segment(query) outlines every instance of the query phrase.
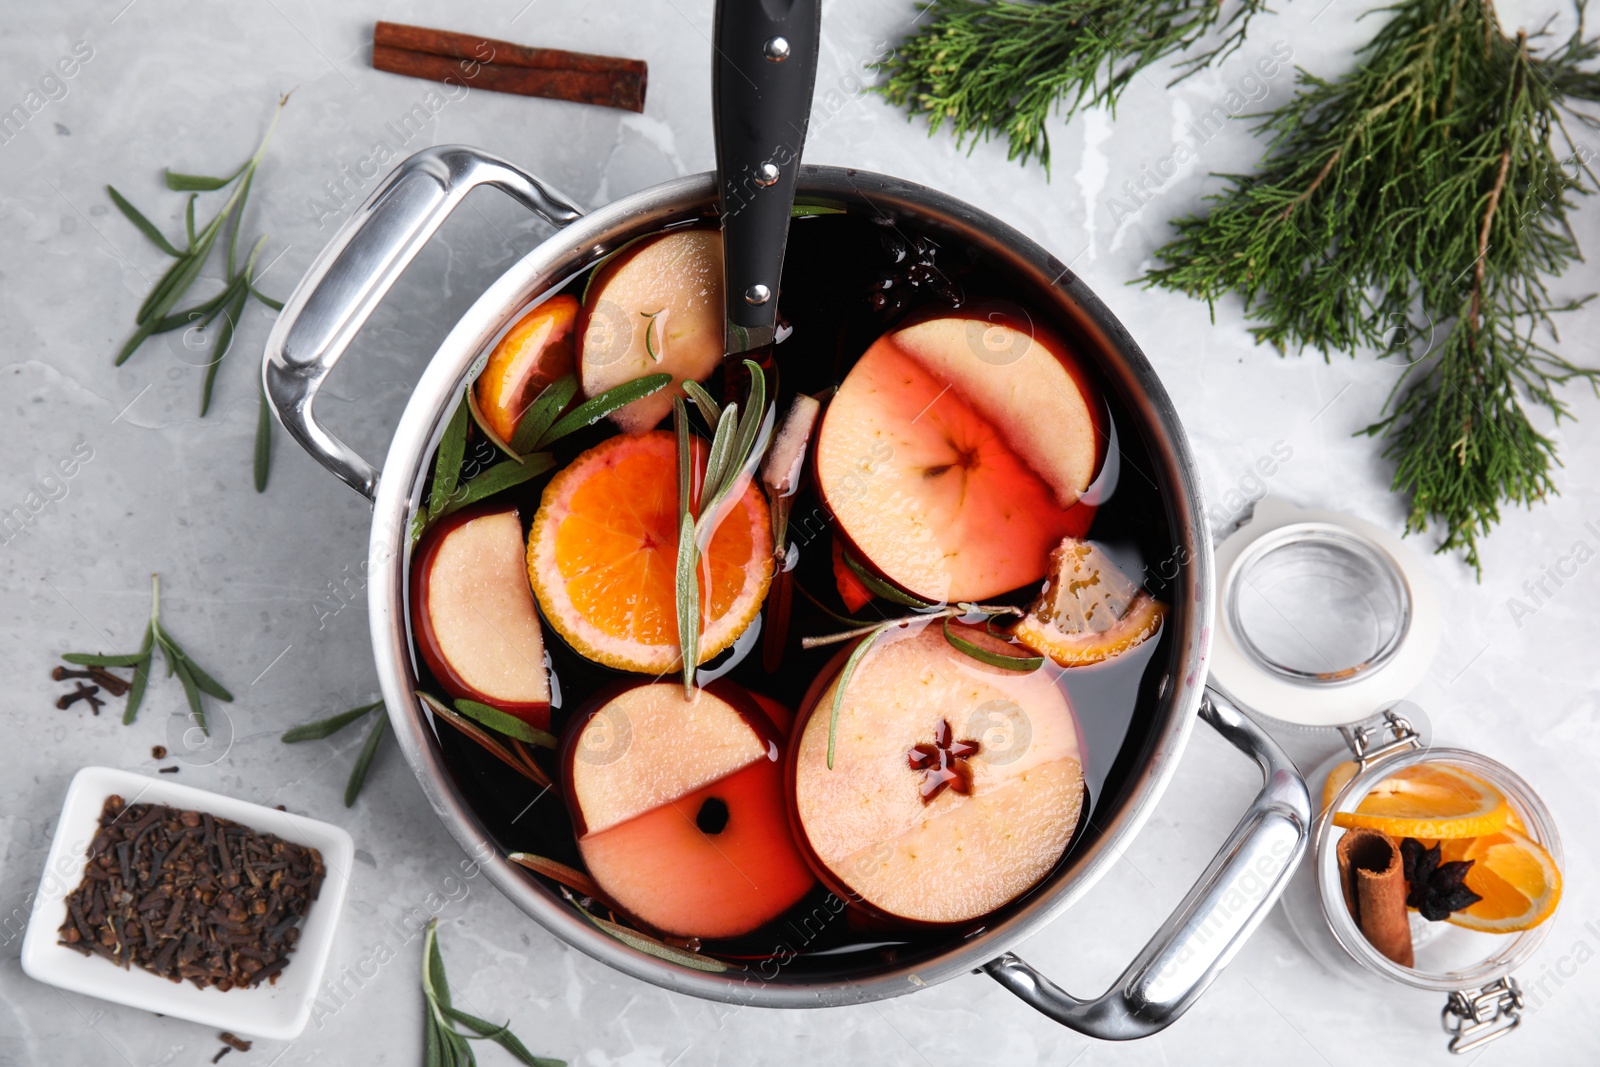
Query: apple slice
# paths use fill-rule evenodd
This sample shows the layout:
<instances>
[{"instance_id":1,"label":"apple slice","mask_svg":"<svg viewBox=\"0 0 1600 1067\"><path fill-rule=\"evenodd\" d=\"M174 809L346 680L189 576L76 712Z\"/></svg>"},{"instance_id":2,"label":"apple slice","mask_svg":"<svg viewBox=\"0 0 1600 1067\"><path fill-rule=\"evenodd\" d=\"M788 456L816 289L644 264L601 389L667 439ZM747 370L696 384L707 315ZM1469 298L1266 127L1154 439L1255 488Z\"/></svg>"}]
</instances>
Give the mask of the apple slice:
<instances>
[{"instance_id":1,"label":"apple slice","mask_svg":"<svg viewBox=\"0 0 1600 1067\"><path fill-rule=\"evenodd\" d=\"M541 627L523 563L523 528L516 508L468 509L446 518L430 529L418 546L412 567L411 612L417 648L446 693L497 707L543 730L550 726L550 692Z\"/></svg>"},{"instance_id":2,"label":"apple slice","mask_svg":"<svg viewBox=\"0 0 1600 1067\"><path fill-rule=\"evenodd\" d=\"M674 376L674 388L661 390L612 412L610 417L627 433L638 434L654 428L671 410L673 395L682 395L682 380L704 381L720 366L724 353L722 237L716 229L675 230L639 241L623 250L598 270L585 295L580 382L586 398L647 374L667 372Z\"/></svg>"},{"instance_id":3,"label":"apple slice","mask_svg":"<svg viewBox=\"0 0 1600 1067\"><path fill-rule=\"evenodd\" d=\"M563 752L565 786L581 856L592 877L619 906L649 927L677 937L728 938L748 933L789 910L815 882L793 839L787 814L778 734L765 712L740 688L721 681L698 691L690 702L676 683L639 684L613 692L570 726Z\"/></svg>"},{"instance_id":4,"label":"apple slice","mask_svg":"<svg viewBox=\"0 0 1600 1067\"><path fill-rule=\"evenodd\" d=\"M544 388L574 369L574 334L579 305L575 297L563 294L553 297L529 312L503 336L474 384L474 397L478 410L490 428L503 442L510 442L523 415Z\"/></svg>"},{"instance_id":5,"label":"apple slice","mask_svg":"<svg viewBox=\"0 0 1600 1067\"><path fill-rule=\"evenodd\" d=\"M1085 796L1076 718L1050 667L1023 674L982 663L953 648L936 622L883 634L856 665L840 707L833 767L827 765L829 722L838 676L814 689L801 713L791 770L795 819L826 883L890 917L928 923L960 923L986 915L1028 891L1055 867L1075 833ZM1015 647L977 627L952 626L963 638L988 650L1015 656Z\"/></svg>"},{"instance_id":6,"label":"apple slice","mask_svg":"<svg viewBox=\"0 0 1600 1067\"><path fill-rule=\"evenodd\" d=\"M815 468L821 492L860 560L909 592L929 601L981 600L1031 583L1045 575L1048 552L1065 535L1085 531L1094 509L1077 501L1096 472L1098 429L1079 377L1058 341L1017 331L1000 321L946 315L886 334L873 344L849 372L827 409L819 436ZM1004 362L990 362L984 339L998 331L1014 351Z\"/></svg>"}]
</instances>

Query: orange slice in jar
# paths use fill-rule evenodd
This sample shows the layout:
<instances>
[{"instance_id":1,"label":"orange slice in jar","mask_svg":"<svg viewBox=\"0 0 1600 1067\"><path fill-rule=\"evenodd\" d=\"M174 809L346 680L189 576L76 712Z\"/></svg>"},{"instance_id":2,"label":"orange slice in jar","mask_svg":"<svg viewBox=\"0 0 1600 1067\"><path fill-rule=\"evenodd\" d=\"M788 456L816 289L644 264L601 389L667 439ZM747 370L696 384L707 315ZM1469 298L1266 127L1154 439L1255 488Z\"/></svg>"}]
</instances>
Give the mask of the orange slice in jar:
<instances>
[{"instance_id":1,"label":"orange slice in jar","mask_svg":"<svg viewBox=\"0 0 1600 1067\"><path fill-rule=\"evenodd\" d=\"M1537 926L1553 914L1562 893L1562 874L1548 851L1521 831L1509 827L1476 838L1441 841L1441 861L1472 860L1463 884L1480 896L1481 900L1447 917L1455 925L1483 932L1498 933L1514 932Z\"/></svg>"},{"instance_id":2,"label":"orange slice in jar","mask_svg":"<svg viewBox=\"0 0 1600 1067\"><path fill-rule=\"evenodd\" d=\"M1447 839L1478 837L1504 829L1513 814L1504 797L1485 781L1452 765L1437 762L1417 764L1403 769L1377 783L1351 812L1335 812L1332 823L1342 828L1364 828L1383 832L1394 838ZM1343 783L1334 784L1336 768L1324 790L1325 802L1336 796Z\"/></svg>"},{"instance_id":3,"label":"orange slice in jar","mask_svg":"<svg viewBox=\"0 0 1600 1067\"><path fill-rule=\"evenodd\" d=\"M639 436L615 436L590 449L555 476L545 488L528 537L527 564L532 589L548 622L580 655L609 667L657 675L680 668L675 582L679 525L676 437L668 431L652 431ZM704 662L730 646L757 616L774 572L768 503L752 481L728 509L703 551L699 570L702 626L700 660ZM694 459L703 469L707 450L697 439Z\"/></svg>"}]
</instances>

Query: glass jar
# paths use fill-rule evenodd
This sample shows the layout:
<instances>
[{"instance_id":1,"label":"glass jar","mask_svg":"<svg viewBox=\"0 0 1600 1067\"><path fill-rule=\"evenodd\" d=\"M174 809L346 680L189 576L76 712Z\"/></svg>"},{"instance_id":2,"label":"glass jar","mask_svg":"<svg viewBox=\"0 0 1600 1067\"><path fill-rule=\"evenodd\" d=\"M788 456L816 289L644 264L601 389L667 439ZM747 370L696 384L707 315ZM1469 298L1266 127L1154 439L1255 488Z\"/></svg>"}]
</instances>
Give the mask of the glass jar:
<instances>
[{"instance_id":1,"label":"glass jar","mask_svg":"<svg viewBox=\"0 0 1600 1067\"><path fill-rule=\"evenodd\" d=\"M1300 509L1269 497L1217 549L1219 580L1218 629L1213 650L1212 681L1278 734L1340 732L1359 769L1316 820L1310 855L1281 898L1286 915L1308 952L1331 970L1373 990L1392 990L1394 983L1448 994L1442 1017L1451 1052L1467 1053L1517 1028L1524 1003L1513 974L1541 944L1551 924L1504 934L1478 932L1408 911L1415 965L1403 966L1383 955L1358 928L1342 888L1336 848L1345 831L1333 825L1334 813L1354 810L1378 782L1408 767L1437 762L1457 767L1492 785L1505 797L1527 834L1550 854L1559 870L1565 860L1550 813L1527 783L1503 765L1476 752L1428 745L1416 727L1426 727L1421 712L1403 700L1427 674L1444 624L1425 571L1397 537L1372 523L1333 511ZM1330 770L1351 754L1339 754L1306 778L1316 797Z\"/></svg>"}]
</instances>

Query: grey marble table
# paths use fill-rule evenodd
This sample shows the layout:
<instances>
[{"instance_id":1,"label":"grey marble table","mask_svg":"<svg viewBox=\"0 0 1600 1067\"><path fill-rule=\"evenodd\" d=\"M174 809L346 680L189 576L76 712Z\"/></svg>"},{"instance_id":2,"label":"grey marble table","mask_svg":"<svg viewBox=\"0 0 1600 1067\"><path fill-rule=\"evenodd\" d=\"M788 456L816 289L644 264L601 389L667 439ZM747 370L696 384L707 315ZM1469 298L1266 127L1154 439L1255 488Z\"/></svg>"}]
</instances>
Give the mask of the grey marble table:
<instances>
[{"instance_id":1,"label":"grey marble table","mask_svg":"<svg viewBox=\"0 0 1600 1067\"><path fill-rule=\"evenodd\" d=\"M1042 1019L983 976L969 976L886 1003L822 1011L727 1010L623 978L556 942L481 880L445 883L460 857L393 748L382 754L355 808L341 803L357 735L293 747L278 743L284 727L376 697L360 577L368 507L280 437L269 492L251 491L257 361L271 313L251 307L206 419L196 417L202 360L174 333L112 368L137 306L166 261L111 208L103 186L112 181L170 233L181 230L181 197L160 187L160 167L215 171L249 153L279 92L295 90L251 200L248 230L270 233L260 287L281 297L375 179L366 163L380 142L396 155L436 143L469 143L512 158L588 206L713 163L708 117L710 0L497 0L468 6L433 0L275 0L241 5L184 0L6 0L0 7L0 110L40 93L25 125L0 140L0 509L24 506L29 520L0 543L0 720L0 1062L22 1064L201 1064L219 1048L214 1030L59 992L21 974L19 933L70 775L91 762L153 772L149 751L182 733L182 693L159 678L137 723L56 710L49 667L65 649L137 644L152 570L163 574L167 623L236 689L225 756L186 761L177 780L338 822L356 837L358 861L319 1016L294 1043L263 1042L231 1064L417 1064L422 1056L417 941L405 942L403 918L434 911L461 999L515 1026L535 1049L582 1064L819 1063L1443 1063L1438 996L1355 985L1315 964L1276 912L1197 1006L1164 1034L1125 1046L1097 1044ZM1054 176L1009 164L995 143L966 154L861 91L863 68L915 15L909 0L827 4L811 160L894 172L984 206L1067 259L1132 329L1161 374L1188 428L1219 523L1263 489L1302 505L1344 509L1398 531L1404 516L1378 443L1360 436L1394 379L1370 359L1281 358L1251 345L1236 300L1216 308L1130 285L1180 215L1218 184L1207 172L1246 169L1260 148L1239 120L1197 138L1188 123L1238 93L1281 102L1291 77L1245 81L1255 60L1278 46L1311 71L1336 74L1369 30L1355 22L1365 0L1320 0L1260 19L1241 54L1169 90L1162 70L1134 80L1114 120L1098 111L1053 127ZM1523 972L1535 1006L1522 1032L1484 1053L1482 1063L1593 1063L1600 1054L1594 1004L1600 993L1600 871L1592 848L1600 791L1595 640L1600 567L1585 564L1523 614L1510 607L1580 542L1600 549L1600 407L1575 395L1580 421L1559 426L1561 496L1531 511L1513 511L1485 544L1482 584L1454 557L1428 557L1449 623L1431 672L1415 694L1441 740L1493 754L1537 784L1567 836L1567 898L1542 951ZM1255 789L1252 771L1210 733L1199 731L1151 824L1084 902L1019 950L1071 990L1103 989L1181 897ZM332 381L323 409L336 430L368 456L381 454L413 380L458 313L545 231L495 194L481 194L417 260ZM477 92L451 99L368 66L371 25L377 17L649 60L649 108L641 115ZM1595 363L1600 310L1585 311L1563 332L1569 356ZM1330 734L1290 736L1295 755L1313 763L1338 747ZM1600 216L1590 204L1576 218L1583 246L1600 251ZM1293 453L1268 480L1253 475L1255 460L1281 442ZM1562 293L1600 287L1592 269L1562 280ZM1155 171L1136 204L1124 188ZM1163 166L1181 141L1190 161ZM51 475L77 450L71 478Z\"/></svg>"}]
</instances>

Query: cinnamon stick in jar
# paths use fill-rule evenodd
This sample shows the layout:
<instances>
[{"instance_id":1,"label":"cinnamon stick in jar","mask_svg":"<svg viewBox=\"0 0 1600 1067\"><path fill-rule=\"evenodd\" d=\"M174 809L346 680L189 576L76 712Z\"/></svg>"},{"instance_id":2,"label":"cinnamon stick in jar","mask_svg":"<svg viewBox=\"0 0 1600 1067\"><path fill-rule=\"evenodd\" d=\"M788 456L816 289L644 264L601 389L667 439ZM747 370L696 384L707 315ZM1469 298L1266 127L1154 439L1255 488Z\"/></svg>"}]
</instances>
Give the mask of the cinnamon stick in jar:
<instances>
[{"instance_id":1,"label":"cinnamon stick in jar","mask_svg":"<svg viewBox=\"0 0 1600 1067\"><path fill-rule=\"evenodd\" d=\"M374 25L372 65L376 70L502 92L600 105L638 112L643 111L648 69L644 61L543 48L535 48L478 36L379 21Z\"/></svg>"},{"instance_id":2,"label":"cinnamon stick in jar","mask_svg":"<svg viewBox=\"0 0 1600 1067\"><path fill-rule=\"evenodd\" d=\"M1338 844L1336 854L1346 902L1363 935L1384 956L1405 967L1414 967L1414 953L1406 905L1407 887L1401 853L1395 842L1383 833L1365 829L1353 829L1345 832Z\"/></svg>"}]
</instances>

